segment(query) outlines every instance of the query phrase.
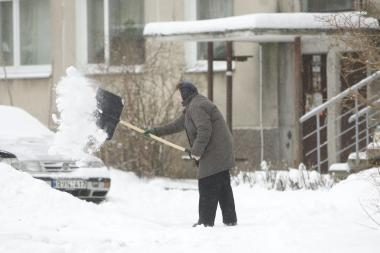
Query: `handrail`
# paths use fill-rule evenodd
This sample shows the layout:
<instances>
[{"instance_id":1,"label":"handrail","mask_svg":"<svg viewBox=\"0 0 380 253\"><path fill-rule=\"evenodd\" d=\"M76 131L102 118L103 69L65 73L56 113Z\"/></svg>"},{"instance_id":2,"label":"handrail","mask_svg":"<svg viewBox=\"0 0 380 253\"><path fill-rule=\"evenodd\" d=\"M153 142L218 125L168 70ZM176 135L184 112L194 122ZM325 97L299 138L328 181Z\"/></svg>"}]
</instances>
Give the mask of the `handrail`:
<instances>
[{"instance_id":1,"label":"handrail","mask_svg":"<svg viewBox=\"0 0 380 253\"><path fill-rule=\"evenodd\" d=\"M357 117L361 117L363 116L371 110L373 106L366 106L366 107L362 109L355 114L351 115L349 119L348 120L349 123L352 123L355 119ZM380 103L380 99L376 101L373 103L377 105ZM378 114L377 112L376 114Z\"/></svg>"},{"instance_id":2,"label":"handrail","mask_svg":"<svg viewBox=\"0 0 380 253\"><path fill-rule=\"evenodd\" d=\"M306 134L303 138L304 139L306 139L312 136L317 133L318 130L316 129L317 130L313 130L313 131ZM327 128L327 126L329 125L325 124L319 128L320 131L326 128Z\"/></svg>"},{"instance_id":3,"label":"handrail","mask_svg":"<svg viewBox=\"0 0 380 253\"><path fill-rule=\"evenodd\" d=\"M375 80L380 79L380 71L378 71L373 74L333 97L324 103L316 107L302 116L299 120L301 124L310 118L315 117L315 129L311 129L310 133L304 133L301 140L305 140L311 138L315 138L315 147L308 147L311 148L304 156L311 161L315 159L316 164L312 166L321 171L321 166L329 160L328 155L324 154L322 149L330 143L334 141L336 146L340 145L335 142L343 136L351 131L355 131L355 134L349 135L349 143L343 145L345 147L339 147L335 154L337 158L346 151L351 150L357 154L368 145L370 141L370 132L374 125L370 122L372 118L380 113L380 111L370 111L370 107L361 102L359 97L354 95L356 94L360 88L370 85ZM333 119L329 119L331 124L338 124L343 119L347 120L347 123L355 123L347 126L340 130L332 136L323 137L322 133L323 129L327 128L328 123L324 122L322 123L319 115L322 111L327 110L330 105L340 103L342 99L353 94L354 104L352 108L346 111L342 111ZM380 101L378 93L368 100L377 105ZM376 125L380 123L380 119L376 119ZM357 164L361 161L356 160ZM363 116L366 118L361 118Z\"/></svg>"},{"instance_id":4,"label":"handrail","mask_svg":"<svg viewBox=\"0 0 380 253\"><path fill-rule=\"evenodd\" d=\"M335 96L330 99L324 103L318 106L305 114L299 119L300 123L304 122L313 116L317 114L325 109L330 105L345 97L349 94L361 88L371 82L379 78L380 76L380 71L376 72L370 76L362 80L356 84L347 89Z\"/></svg>"},{"instance_id":5,"label":"handrail","mask_svg":"<svg viewBox=\"0 0 380 253\"><path fill-rule=\"evenodd\" d=\"M337 135L334 136L334 140L336 140L343 136L345 134L353 130L356 126L354 125L350 127L341 132ZM358 125L359 124L367 123L367 120L362 120L358 121ZM364 129L368 130L372 128L377 125L372 125L374 126L368 126Z\"/></svg>"}]
</instances>

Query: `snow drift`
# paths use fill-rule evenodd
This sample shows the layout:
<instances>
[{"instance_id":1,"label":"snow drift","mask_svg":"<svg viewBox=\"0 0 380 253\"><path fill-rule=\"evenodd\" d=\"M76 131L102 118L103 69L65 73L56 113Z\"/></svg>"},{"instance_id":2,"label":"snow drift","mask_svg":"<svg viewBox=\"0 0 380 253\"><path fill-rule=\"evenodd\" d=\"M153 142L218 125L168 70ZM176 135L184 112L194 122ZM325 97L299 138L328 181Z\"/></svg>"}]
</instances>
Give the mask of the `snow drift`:
<instances>
[{"instance_id":1,"label":"snow drift","mask_svg":"<svg viewBox=\"0 0 380 253\"><path fill-rule=\"evenodd\" d=\"M139 179L132 174L116 170L111 171L112 185L107 202L97 205L82 201L68 194L54 190L44 182L34 179L30 175L15 170L7 165L0 163L0 225L0 252L60 252L65 253L96 252L183 252L187 253L202 252L249 252L284 253L305 252L312 253L331 252L354 253L358 252L377 253L380 246L379 240L380 230L366 213L378 220L378 212L365 204L377 203L379 194L373 180L378 174L377 169L351 176L346 180L339 183L330 190L304 191L275 191L245 184L234 187L239 226L226 228L222 223L220 211L218 209L215 228L190 227L197 217L198 192L196 180L181 180L159 179L147 180Z\"/></svg>"}]
</instances>

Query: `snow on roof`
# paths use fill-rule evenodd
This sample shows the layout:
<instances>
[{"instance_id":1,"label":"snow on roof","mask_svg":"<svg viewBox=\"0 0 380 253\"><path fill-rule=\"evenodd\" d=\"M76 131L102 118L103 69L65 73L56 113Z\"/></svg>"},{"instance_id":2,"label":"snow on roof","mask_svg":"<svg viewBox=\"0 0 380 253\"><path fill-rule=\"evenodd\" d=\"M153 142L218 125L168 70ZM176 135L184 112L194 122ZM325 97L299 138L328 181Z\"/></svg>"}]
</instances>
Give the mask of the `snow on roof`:
<instances>
[{"instance_id":1,"label":"snow on roof","mask_svg":"<svg viewBox=\"0 0 380 253\"><path fill-rule=\"evenodd\" d=\"M379 27L377 19L364 17L360 12L345 12L343 13L263 13L206 20L190 21L156 22L146 24L144 31L144 36L148 37L165 38L184 40L216 40L224 38L243 40L256 39L257 35L262 35L269 31L283 32L286 34L289 30L293 31L310 30L332 30L337 29L337 25L333 24L338 24L339 28L369 28L373 29ZM232 33L241 33L234 35ZM273 39L277 38L278 34Z\"/></svg>"},{"instance_id":2,"label":"snow on roof","mask_svg":"<svg viewBox=\"0 0 380 253\"><path fill-rule=\"evenodd\" d=\"M52 135L52 132L45 126L35 118L31 115L22 109L17 107L8 106L0 105L0 116L2 120L0 124L0 138L7 137L37 137L49 135Z\"/></svg>"}]
</instances>

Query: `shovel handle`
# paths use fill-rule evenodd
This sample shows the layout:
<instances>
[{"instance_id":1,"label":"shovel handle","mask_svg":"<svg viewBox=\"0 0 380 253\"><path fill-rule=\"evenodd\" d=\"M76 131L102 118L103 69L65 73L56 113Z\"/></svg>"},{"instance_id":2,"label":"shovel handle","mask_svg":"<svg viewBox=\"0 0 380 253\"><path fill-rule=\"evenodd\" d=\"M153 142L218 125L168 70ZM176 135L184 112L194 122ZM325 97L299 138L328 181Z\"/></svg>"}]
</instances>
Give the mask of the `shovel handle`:
<instances>
[{"instance_id":1,"label":"shovel handle","mask_svg":"<svg viewBox=\"0 0 380 253\"><path fill-rule=\"evenodd\" d=\"M164 139L159 137L152 134L149 134L149 137L164 144L181 151L185 152L186 149L183 147L168 141ZM120 121L120 125L121 124L127 127L140 133L144 133L145 132L144 130L129 123L125 121Z\"/></svg>"}]
</instances>

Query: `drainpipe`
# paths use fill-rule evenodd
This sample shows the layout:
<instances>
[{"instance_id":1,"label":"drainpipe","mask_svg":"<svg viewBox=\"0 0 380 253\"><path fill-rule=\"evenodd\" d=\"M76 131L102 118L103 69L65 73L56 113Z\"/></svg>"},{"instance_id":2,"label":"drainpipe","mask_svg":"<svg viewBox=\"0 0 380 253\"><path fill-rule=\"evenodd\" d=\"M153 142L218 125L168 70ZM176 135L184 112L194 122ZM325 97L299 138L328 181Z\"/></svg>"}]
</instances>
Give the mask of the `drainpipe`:
<instances>
[{"instance_id":1,"label":"drainpipe","mask_svg":"<svg viewBox=\"0 0 380 253\"><path fill-rule=\"evenodd\" d=\"M260 155L261 153L260 160L260 161L264 161L264 140L263 121L263 65L262 50L262 46L263 45L259 44L259 95L260 93L259 102L259 114L260 134L260 141L261 145L260 146L261 150Z\"/></svg>"},{"instance_id":2,"label":"drainpipe","mask_svg":"<svg viewBox=\"0 0 380 253\"><path fill-rule=\"evenodd\" d=\"M231 132L232 133L233 133L232 128L232 82L232 43L231 41L227 41L226 45L227 49L227 68L226 72L227 92L227 110L226 112L227 124Z\"/></svg>"},{"instance_id":3,"label":"drainpipe","mask_svg":"<svg viewBox=\"0 0 380 253\"><path fill-rule=\"evenodd\" d=\"M213 57L214 59L213 52L213 42L208 42L208 90L208 96L209 100L213 101Z\"/></svg>"}]
</instances>

